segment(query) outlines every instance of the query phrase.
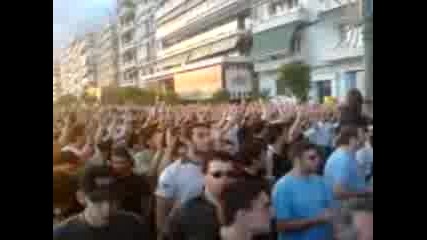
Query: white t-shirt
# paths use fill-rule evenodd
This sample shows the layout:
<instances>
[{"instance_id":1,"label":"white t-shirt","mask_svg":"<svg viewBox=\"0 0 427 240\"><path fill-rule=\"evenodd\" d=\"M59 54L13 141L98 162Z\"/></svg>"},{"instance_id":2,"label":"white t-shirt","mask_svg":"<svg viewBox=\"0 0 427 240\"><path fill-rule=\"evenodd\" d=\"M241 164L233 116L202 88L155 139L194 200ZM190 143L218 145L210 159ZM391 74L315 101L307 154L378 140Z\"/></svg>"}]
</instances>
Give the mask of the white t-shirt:
<instances>
[{"instance_id":1,"label":"white t-shirt","mask_svg":"<svg viewBox=\"0 0 427 240\"><path fill-rule=\"evenodd\" d=\"M192 162L188 161L183 162L179 160L174 162L165 168L160 175L158 185L155 194L157 196L169 199L177 200L181 203L198 196L203 192L204 182L204 177L201 170L200 166Z\"/></svg>"}]
</instances>

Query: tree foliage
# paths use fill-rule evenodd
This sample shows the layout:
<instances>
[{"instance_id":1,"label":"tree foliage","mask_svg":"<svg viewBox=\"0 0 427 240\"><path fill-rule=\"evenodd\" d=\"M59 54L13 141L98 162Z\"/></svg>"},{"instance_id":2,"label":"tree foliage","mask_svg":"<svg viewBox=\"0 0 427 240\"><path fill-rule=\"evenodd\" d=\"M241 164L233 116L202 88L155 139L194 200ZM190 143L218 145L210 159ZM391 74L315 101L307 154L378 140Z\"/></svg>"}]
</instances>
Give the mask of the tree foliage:
<instances>
[{"instance_id":1,"label":"tree foliage","mask_svg":"<svg viewBox=\"0 0 427 240\"><path fill-rule=\"evenodd\" d=\"M227 90L223 89L218 91L213 94L211 100L210 98L210 102L217 103L223 102L227 102L230 101L230 94Z\"/></svg>"},{"instance_id":2,"label":"tree foliage","mask_svg":"<svg viewBox=\"0 0 427 240\"><path fill-rule=\"evenodd\" d=\"M301 101L306 101L308 97L310 86L310 68L307 64L301 63L292 63L281 66L279 70L279 74L277 84L277 90L279 94L284 94L288 90Z\"/></svg>"}]
</instances>

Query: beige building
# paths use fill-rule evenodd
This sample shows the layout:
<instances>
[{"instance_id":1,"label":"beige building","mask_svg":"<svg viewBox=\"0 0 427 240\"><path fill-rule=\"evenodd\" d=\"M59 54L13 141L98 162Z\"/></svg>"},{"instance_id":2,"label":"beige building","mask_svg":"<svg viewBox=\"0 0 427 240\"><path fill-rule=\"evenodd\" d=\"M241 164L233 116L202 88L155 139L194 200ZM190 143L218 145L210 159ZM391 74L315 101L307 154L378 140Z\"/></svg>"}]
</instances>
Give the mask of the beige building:
<instances>
[{"instance_id":1,"label":"beige building","mask_svg":"<svg viewBox=\"0 0 427 240\"><path fill-rule=\"evenodd\" d=\"M59 62L55 61L54 60L53 67L53 101L55 102L61 95L61 75L60 66Z\"/></svg>"},{"instance_id":2,"label":"beige building","mask_svg":"<svg viewBox=\"0 0 427 240\"><path fill-rule=\"evenodd\" d=\"M107 24L101 31L97 33L96 42L96 62L97 82L97 86L101 88L118 84L118 43L117 26L114 24Z\"/></svg>"},{"instance_id":3,"label":"beige building","mask_svg":"<svg viewBox=\"0 0 427 240\"><path fill-rule=\"evenodd\" d=\"M180 0L165 0L155 11L156 32L155 36L156 42L156 56L154 73L143 76L140 80L150 86L174 89L179 95L194 98L208 97L218 90L227 89L232 95L237 97L249 94L253 88L252 79L252 63L248 55L250 47L250 1L244 0L196 0L192 1Z\"/></svg>"},{"instance_id":4,"label":"beige building","mask_svg":"<svg viewBox=\"0 0 427 240\"><path fill-rule=\"evenodd\" d=\"M86 87L96 85L97 75L95 65L95 33L89 33L80 38L74 40L63 52L60 59L61 69L60 73L61 75L61 87L63 95L72 94L70 95L81 96L84 92Z\"/></svg>"},{"instance_id":5,"label":"beige building","mask_svg":"<svg viewBox=\"0 0 427 240\"><path fill-rule=\"evenodd\" d=\"M127 6L124 0L118 0L118 13L119 17L118 26L118 44L119 48L118 67L118 80L119 86L138 86L138 74L139 76L137 65L137 43L135 39L135 32L136 28L135 19L135 8Z\"/></svg>"}]
</instances>

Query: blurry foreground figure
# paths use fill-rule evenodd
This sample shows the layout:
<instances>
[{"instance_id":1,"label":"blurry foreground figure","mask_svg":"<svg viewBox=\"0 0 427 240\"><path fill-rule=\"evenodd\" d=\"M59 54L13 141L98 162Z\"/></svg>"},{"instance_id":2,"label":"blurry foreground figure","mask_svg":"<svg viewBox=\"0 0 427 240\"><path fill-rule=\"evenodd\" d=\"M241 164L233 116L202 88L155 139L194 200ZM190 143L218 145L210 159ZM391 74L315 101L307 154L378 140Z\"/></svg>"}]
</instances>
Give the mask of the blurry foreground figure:
<instances>
[{"instance_id":1,"label":"blurry foreground figure","mask_svg":"<svg viewBox=\"0 0 427 240\"><path fill-rule=\"evenodd\" d=\"M336 224L337 228L335 232L335 239L340 240L373 240L373 198L366 198L364 199L360 199L352 200L341 212L336 220Z\"/></svg>"},{"instance_id":2,"label":"blurry foreground figure","mask_svg":"<svg viewBox=\"0 0 427 240\"><path fill-rule=\"evenodd\" d=\"M86 206L83 212L64 221L53 229L53 239L62 240L105 240L114 239L127 240L146 239L147 233L146 227L142 220L136 215L126 212L117 210L118 197L116 183L116 179L110 171L108 167L100 166L95 166L87 168L81 180L80 189L77 193L77 198L82 204Z\"/></svg>"},{"instance_id":3,"label":"blurry foreground figure","mask_svg":"<svg viewBox=\"0 0 427 240\"><path fill-rule=\"evenodd\" d=\"M198 196L185 202L172 212L164 228L162 236L162 240L220 240L220 228L223 218L221 202L225 191L229 185L236 181L237 177L236 169L233 164L233 157L227 153L221 152L211 152L202 165L202 171L204 175L204 181L205 187L204 191Z\"/></svg>"},{"instance_id":4,"label":"blurry foreground figure","mask_svg":"<svg viewBox=\"0 0 427 240\"><path fill-rule=\"evenodd\" d=\"M270 231L270 222L271 218L270 201L268 191L268 184L258 180L248 180L237 182L231 185L224 194L223 201L223 207L224 223L221 232L221 240L250 240L257 235L267 233Z\"/></svg>"}]
</instances>

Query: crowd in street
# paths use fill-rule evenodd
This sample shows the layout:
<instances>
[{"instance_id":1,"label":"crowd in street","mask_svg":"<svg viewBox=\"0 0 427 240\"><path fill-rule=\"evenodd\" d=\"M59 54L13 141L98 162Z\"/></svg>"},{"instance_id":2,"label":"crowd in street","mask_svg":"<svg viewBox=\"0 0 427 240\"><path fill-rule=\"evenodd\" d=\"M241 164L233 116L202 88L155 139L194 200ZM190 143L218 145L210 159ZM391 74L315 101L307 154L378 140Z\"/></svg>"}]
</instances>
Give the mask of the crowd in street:
<instances>
[{"instance_id":1,"label":"crowd in street","mask_svg":"<svg viewBox=\"0 0 427 240\"><path fill-rule=\"evenodd\" d=\"M276 239L281 240L321 240L372 239L373 197L373 119L362 114L363 97L358 90L349 90L345 103L339 106L259 101L242 101L238 103L169 105L160 102L152 106L123 105L119 106L98 106L58 109L54 113L53 138L53 214L54 220L53 239L68 240L102 239L221 240Z\"/></svg>"}]
</instances>

